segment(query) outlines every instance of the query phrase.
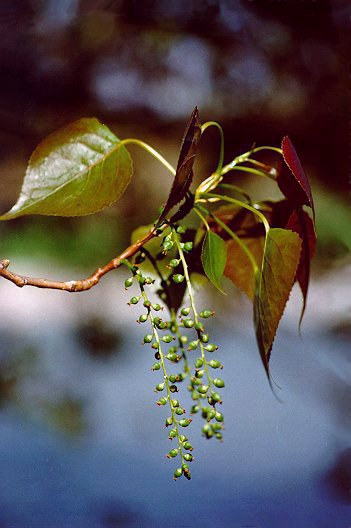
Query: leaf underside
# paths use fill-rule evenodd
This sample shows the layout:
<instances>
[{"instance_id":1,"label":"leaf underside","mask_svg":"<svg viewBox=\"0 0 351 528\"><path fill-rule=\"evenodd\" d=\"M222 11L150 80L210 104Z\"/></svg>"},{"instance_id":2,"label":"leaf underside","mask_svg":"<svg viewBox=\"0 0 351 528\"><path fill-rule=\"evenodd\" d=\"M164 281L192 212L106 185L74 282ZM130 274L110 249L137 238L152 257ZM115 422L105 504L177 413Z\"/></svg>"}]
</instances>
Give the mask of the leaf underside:
<instances>
[{"instance_id":1,"label":"leaf underside","mask_svg":"<svg viewBox=\"0 0 351 528\"><path fill-rule=\"evenodd\" d=\"M269 361L272 348L279 322L282 316L294 282L300 258L301 240L298 234L288 230L277 228L271 228L267 234L261 271L257 276L254 304L254 321L257 341L262 361L268 377L270 380L269 367Z\"/></svg>"},{"instance_id":2,"label":"leaf underside","mask_svg":"<svg viewBox=\"0 0 351 528\"><path fill-rule=\"evenodd\" d=\"M238 287L242 292L246 294L249 299L253 301L255 293L255 275L250 261L247 255L240 245L233 239L231 239L226 242L227 248L227 260L224 275L232 281L234 285ZM258 266L259 266L262 260L264 241L264 237L259 237L255 238L250 238L242 239L242 242L245 243L248 249L253 256Z\"/></svg>"},{"instance_id":3,"label":"leaf underside","mask_svg":"<svg viewBox=\"0 0 351 528\"><path fill-rule=\"evenodd\" d=\"M59 216L78 216L91 214L101 210L115 202L124 192L132 176L132 162L128 152L124 146L117 148L120 141L107 127L94 118L83 118L54 132L38 145L30 159L18 201L10 211L0 217L2 221L29 214L35 214Z\"/></svg>"},{"instance_id":4,"label":"leaf underside","mask_svg":"<svg viewBox=\"0 0 351 528\"><path fill-rule=\"evenodd\" d=\"M206 233L202 248L201 259L204 271L208 278L217 289L223 293L221 285L221 279L223 275L227 258L227 247L225 241L215 233L214 234L211 230Z\"/></svg>"}]
</instances>

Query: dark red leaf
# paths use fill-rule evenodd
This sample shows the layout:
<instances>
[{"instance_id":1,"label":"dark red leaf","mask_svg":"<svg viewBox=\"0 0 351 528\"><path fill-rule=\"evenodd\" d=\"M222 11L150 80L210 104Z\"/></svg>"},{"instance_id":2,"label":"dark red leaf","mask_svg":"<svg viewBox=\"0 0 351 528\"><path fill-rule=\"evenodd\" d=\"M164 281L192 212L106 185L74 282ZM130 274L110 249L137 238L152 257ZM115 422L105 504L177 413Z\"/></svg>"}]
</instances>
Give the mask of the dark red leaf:
<instances>
[{"instance_id":1,"label":"dark red leaf","mask_svg":"<svg viewBox=\"0 0 351 528\"><path fill-rule=\"evenodd\" d=\"M282 192L289 200L293 206L299 206L306 205L311 207L314 215L314 208L313 199L310 186L294 147L287 135L283 139L281 147L283 152L283 157L286 164L290 171L284 170L281 171L277 178L277 182Z\"/></svg>"},{"instance_id":2,"label":"dark red leaf","mask_svg":"<svg viewBox=\"0 0 351 528\"><path fill-rule=\"evenodd\" d=\"M199 140L201 136L201 125L199 120L198 109L195 107L186 128L183 138L175 176L168 199L161 215L156 224L160 225L172 208L184 199L191 185L193 174L193 166L195 159L196 152Z\"/></svg>"}]
</instances>

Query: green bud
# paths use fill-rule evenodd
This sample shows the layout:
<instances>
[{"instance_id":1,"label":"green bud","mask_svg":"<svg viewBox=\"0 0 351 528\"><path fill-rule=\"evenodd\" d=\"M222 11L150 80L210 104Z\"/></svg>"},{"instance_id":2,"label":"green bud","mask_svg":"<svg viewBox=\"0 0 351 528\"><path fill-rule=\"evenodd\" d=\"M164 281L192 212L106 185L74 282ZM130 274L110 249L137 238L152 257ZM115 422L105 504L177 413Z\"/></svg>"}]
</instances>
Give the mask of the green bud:
<instances>
[{"instance_id":1,"label":"green bud","mask_svg":"<svg viewBox=\"0 0 351 528\"><path fill-rule=\"evenodd\" d=\"M163 249L165 252L170 251L173 247L174 243L169 239L165 239L165 241L163 243Z\"/></svg>"},{"instance_id":2,"label":"green bud","mask_svg":"<svg viewBox=\"0 0 351 528\"><path fill-rule=\"evenodd\" d=\"M224 417L223 414L217 411L215 414L215 418L217 422L222 422L224 421Z\"/></svg>"},{"instance_id":3,"label":"green bud","mask_svg":"<svg viewBox=\"0 0 351 528\"><path fill-rule=\"evenodd\" d=\"M173 424L173 419L172 417L168 417L165 422L165 426L167 427Z\"/></svg>"},{"instance_id":4,"label":"green bud","mask_svg":"<svg viewBox=\"0 0 351 528\"><path fill-rule=\"evenodd\" d=\"M218 346L214 345L216 344L210 343L204 347L207 351L212 352L213 352L218 349Z\"/></svg>"},{"instance_id":5,"label":"green bud","mask_svg":"<svg viewBox=\"0 0 351 528\"><path fill-rule=\"evenodd\" d=\"M169 353L165 356L166 358L167 359L172 362L179 362L177 361L181 358L178 357L176 353Z\"/></svg>"},{"instance_id":6,"label":"green bud","mask_svg":"<svg viewBox=\"0 0 351 528\"><path fill-rule=\"evenodd\" d=\"M189 443L191 442L185 441L183 445L184 449L192 451L193 450L193 446Z\"/></svg>"},{"instance_id":7,"label":"green bud","mask_svg":"<svg viewBox=\"0 0 351 528\"><path fill-rule=\"evenodd\" d=\"M226 385L225 384L223 380L219 378L215 378L213 381L213 384L218 388L222 388Z\"/></svg>"},{"instance_id":8,"label":"green bud","mask_svg":"<svg viewBox=\"0 0 351 528\"><path fill-rule=\"evenodd\" d=\"M184 418L184 419L179 420L178 424L182 427L188 427L192 421L193 420L189 419Z\"/></svg>"},{"instance_id":9,"label":"green bud","mask_svg":"<svg viewBox=\"0 0 351 528\"><path fill-rule=\"evenodd\" d=\"M211 366L211 367L215 369L220 368L222 367L221 363L217 360L216 359L212 359L212 360L207 363Z\"/></svg>"},{"instance_id":10,"label":"green bud","mask_svg":"<svg viewBox=\"0 0 351 528\"><path fill-rule=\"evenodd\" d=\"M174 480L175 480L181 476L183 472L182 468L177 468L174 472Z\"/></svg>"},{"instance_id":11,"label":"green bud","mask_svg":"<svg viewBox=\"0 0 351 528\"><path fill-rule=\"evenodd\" d=\"M171 385L170 387L170 391L173 393L178 392L178 389L176 385Z\"/></svg>"},{"instance_id":12,"label":"green bud","mask_svg":"<svg viewBox=\"0 0 351 528\"><path fill-rule=\"evenodd\" d=\"M175 283L178 284L184 281L184 276L181 274L174 274L172 278Z\"/></svg>"},{"instance_id":13,"label":"green bud","mask_svg":"<svg viewBox=\"0 0 351 528\"><path fill-rule=\"evenodd\" d=\"M139 322L142 323L146 322L148 319L148 315L145 314L141 314L139 317Z\"/></svg>"},{"instance_id":14,"label":"green bud","mask_svg":"<svg viewBox=\"0 0 351 528\"><path fill-rule=\"evenodd\" d=\"M206 394L209 388L208 385L200 385L197 389L197 391L201 394Z\"/></svg>"},{"instance_id":15,"label":"green bud","mask_svg":"<svg viewBox=\"0 0 351 528\"><path fill-rule=\"evenodd\" d=\"M183 415L185 411L185 410L179 407L178 406L175 410L175 413L178 415Z\"/></svg>"},{"instance_id":16,"label":"green bud","mask_svg":"<svg viewBox=\"0 0 351 528\"><path fill-rule=\"evenodd\" d=\"M183 463L182 466L183 471L186 472L184 471L189 471L189 465L185 463Z\"/></svg>"},{"instance_id":17,"label":"green bud","mask_svg":"<svg viewBox=\"0 0 351 528\"><path fill-rule=\"evenodd\" d=\"M183 457L187 462L191 462L193 460L193 456L189 453L185 453L183 456Z\"/></svg>"},{"instance_id":18,"label":"green bud","mask_svg":"<svg viewBox=\"0 0 351 528\"><path fill-rule=\"evenodd\" d=\"M160 329L163 330L167 328L168 328L168 323L163 321L162 321L156 326Z\"/></svg>"},{"instance_id":19,"label":"green bud","mask_svg":"<svg viewBox=\"0 0 351 528\"><path fill-rule=\"evenodd\" d=\"M131 278L127 278L125 281L125 287L126 289L130 287L132 285L133 281L133 277L129 277Z\"/></svg>"},{"instance_id":20,"label":"green bud","mask_svg":"<svg viewBox=\"0 0 351 528\"><path fill-rule=\"evenodd\" d=\"M223 438L223 436L221 432L216 432L215 435L216 438L221 441Z\"/></svg>"},{"instance_id":21,"label":"green bud","mask_svg":"<svg viewBox=\"0 0 351 528\"><path fill-rule=\"evenodd\" d=\"M202 370L198 370L195 372L195 376L197 379L201 379L204 375L205 371L203 368Z\"/></svg>"},{"instance_id":22,"label":"green bud","mask_svg":"<svg viewBox=\"0 0 351 528\"><path fill-rule=\"evenodd\" d=\"M156 391L160 392L161 390L162 392L165 386L165 383L163 382L164 383L160 383L156 385Z\"/></svg>"},{"instance_id":23,"label":"green bud","mask_svg":"<svg viewBox=\"0 0 351 528\"><path fill-rule=\"evenodd\" d=\"M205 319L210 317L214 315L214 312L213 311L205 310L199 313L200 317L205 318Z\"/></svg>"},{"instance_id":24,"label":"green bud","mask_svg":"<svg viewBox=\"0 0 351 528\"><path fill-rule=\"evenodd\" d=\"M205 433L210 432L208 431L212 431L211 426L208 424L204 424L202 428L202 432Z\"/></svg>"},{"instance_id":25,"label":"green bud","mask_svg":"<svg viewBox=\"0 0 351 528\"><path fill-rule=\"evenodd\" d=\"M138 303L139 302L139 298L134 296L130 299L129 303L130 305L134 305Z\"/></svg>"},{"instance_id":26,"label":"green bud","mask_svg":"<svg viewBox=\"0 0 351 528\"><path fill-rule=\"evenodd\" d=\"M152 368L153 371L157 371L160 370L161 366L160 363L154 363L153 367Z\"/></svg>"},{"instance_id":27,"label":"green bud","mask_svg":"<svg viewBox=\"0 0 351 528\"><path fill-rule=\"evenodd\" d=\"M155 280L151 277L146 277L145 282L145 284L150 285L150 284L154 284Z\"/></svg>"},{"instance_id":28,"label":"green bud","mask_svg":"<svg viewBox=\"0 0 351 528\"><path fill-rule=\"evenodd\" d=\"M200 410L200 406L198 405L194 405L191 407L190 414L195 414Z\"/></svg>"},{"instance_id":29,"label":"green bud","mask_svg":"<svg viewBox=\"0 0 351 528\"><path fill-rule=\"evenodd\" d=\"M222 430L223 424L217 423L213 423L212 422L211 427L214 432Z\"/></svg>"},{"instance_id":30,"label":"green bud","mask_svg":"<svg viewBox=\"0 0 351 528\"><path fill-rule=\"evenodd\" d=\"M180 341L184 344L186 344L188 341L188 337L184 335L183 334L180 338Z\"/></svg>"},{"instance_id":31,"label":"green bud","mask_svg":"<svg viewBox=\"0 0 351 528\"><path fill-rule=\"evenodd\" d=\"M171 402L173 407L179 407L179 401L176 399L172 399Z\"/></svg>"},{"instance_id":32,"label":"green bud","mask_svg":"<svg viewBox=\"0 0 351 528\"><path fill-rule=\"evenodd\" d=\"M193 400L198 400L200 396L198 392L195 390L193 391L192 392L191 396Z\"/></svg>"},{"instance_id":33,"label":"green bud","mask_svg":"<svg viewBox=\"0 0 351 528\"><path fill-rule=\"evenodd\" d=\"M207 413L207 418L206 416L207 421L211 421L215 416L215 411L209 410Z\"/></svg>"},{"instance_id":34,"label":"green bud","mask_svg":"<svg viewBox=\"0 0 351 528\"><path fill-rule=\"evenodd\" d=\"M167 455L167 458L175 458L178 454L178 450L176 449L172 449L172 451L171 449Z\"/></svg>"},{"instance_id":35,"label":"green bud","mask_svg":"<svg viewBox=\"0 0 351 528\"><path fill-rule=\"evenodd\" d=\"M158 342L154 341L156 342L152 343L151 347L154 349L157 349L155 350L159 349L159 345L160 346Z\"/></svg>"},{"instance_id":36,"label":"green bud","mask_svg":"<svg viewBox=\"0 0 351 528\"><path fill-rule=\"evenodd\" d=\"M143 276L139 275L137 275L137 278L140 285L144 285L146 281L146 280Z\"/></svg>"},{"instance_id":37,"label":"green bud","mask_svg":"<svg viewBox=\"0 0 351 528\"><path fill-rule=\"evenodd\" d=\"M198 340L194 341L192 341L189 343L188 350L195 350L198 346Z\"/></svg>"},{"instance_id":38,"label":"green bud","mask_svg":"<svg viewBox=\"0 0 351 528\"><path fill-rule=\"evenodd\" d=\"M148 300L146 300L143 302L143 306L149 309L151 306L151 302Z\"/></svg>"},{"instance_id":39,"label":"green bud","mask_svg":"<svg viewBox=\"0 0 351 528\"><path fill-rule=\"evenodd\" d=\"M216 394L215 392L211 394L211 398L214 403L219 403L223 400L221 400L221 396L217 393Z\"/></svg>"},{"instance_id":40,"label":"green bud","mask_svg":"<svg viewBox=\"0 0 351 528\"><path fill-rule=\"evenodd\" d=\"M188 316L190 312L190 308L188 307L184 307L183 309L182 307L181 314L184 316Z\"/></svg>"},{"instance_id":41,"label":"green bud","mask_svg":"<svg viewBox=\"0 0 351 528\"><path fill-rule=\"evenodd\" d=\"M147 334L149 335L145 335L144 338L144 343L151 343L153 339L153 335L151 334Z\"/></svg>"},{"instance_id":42,"label":"green bud","mask_svg":"<svg viewBox=\"0 0 351 528\"><path fill-rule=\"evenodd\" d=\"M174 340L174 337L170 335L166 335L162 337L162 341L166 343L169 343Z\"/></svg>"},{"instance_id":43,"label":"green bud","mask_svg":"<svg viewBox=\"0 0 351 528\"><path fill-rule=\"evenodd\" d=\"M196 358L195 364L195 368L201 368L203 365L203 360L202 358L198 358L197 360Z\"/></svg>"},{"instance_id":44,"label":"green bud","mask_svg":"<svg viewBox=\"0 0 351 528\"><path fill-rule=\"evenodd\" d=\"M179 265L180 261L179 259L171 259L170 263L169 261L169 266L173 268L175 268Z\"/></svg>"},{"instance_id":45,"label":"green bud","mask_svg":"<svg viewBox=\"0 0 351 528\"><path fill-rule=\"evenodd\" d=\"M182 434L183 435L179 435L179 440L182 442L184 442L189 439L184 435Z\"/></svg>"},{"instance_id":46,"label":"green bud","mask_svg":"<svg viewBox=\"0 0 351 528\"><path fill-rule=\"evenodd\" d=\"M183 246L184 251L189 252L193 249L193 242L185 242L184 247Z\"/></svg>"},{"instance_id":47,"label":"green bud","mask_svg":"<svg viewBox=\"0 0 351 528\"><path fill-rule=\"evenodd\" d=\"M208 343L209 339L209 334L202 334L200 338L203 343Z\"/></svg>"},{"instance_id":48,"label":"green bud","mask_svg":"<svg viewBox=\"0 0 351 528\"><path fill-rule=\"evenodd\" d=\"M168 400L165 396L164 398L162 398L156 402L158 406L161 406L166 405L166 404Z\"/></svg>"},{"instance_id":49,"label":"green bud","mask_svg":"<svg viewBox=\"0 0 351 528\"><path fill-rule=\"evenodd\" d=\"M158 327L162 321L162 319L160 317L156 316L152 319L154 325Z\"/></svg>"},{"instance_id":50,"label":"green bud","mask_svg":"<svg viewBox=\"0 0 351 528\"><path fill-rule=\"evenodd\" d=\"M204 330L204 326L202 322L197 322L195 325L195 329L199 332L203 332Z\"/></svg>"},{"instance_id":51,"label":"green bud","mask_svg":"<svg viewBox=\"0 0 351 528\"><path fill-rule=\"evenodd\" d=\"M173 429L169 431L169 439L172 439L176 437L177 435L177 430L175 429Z\"/></svg>"},{"instance_id":52,"label":"green bud","mask_svg":"<svg viewBox=\"0 0 351 528\"><path fill-rule=\"evenodd\" d=\"M192 319L188 318L189 319L184 319L183 322L183 326L186 328L192 328L194 325L194 321Z\"/></svg>"},{"instance_id":53,"label":"green bud","mask_svg":"<svg viewBox=\"0 0 351 528\"><path fill-rule=\"evenodd\" d=\"M158 311L160 311L162 309L160 305L161 304L155 303L151 305L153 310Z\"/></svg>"},{"instance_id":54,"label":"green bud","mask_svg":"<svg viewBox=\"0 0 351 528\"><path fill-rule=\"evenodd\" d=\"M176 230L177 233L180 234L184 234L186 232L184 228L185 227L179 226L178 226Z\"/></svg>"}]
</instances>

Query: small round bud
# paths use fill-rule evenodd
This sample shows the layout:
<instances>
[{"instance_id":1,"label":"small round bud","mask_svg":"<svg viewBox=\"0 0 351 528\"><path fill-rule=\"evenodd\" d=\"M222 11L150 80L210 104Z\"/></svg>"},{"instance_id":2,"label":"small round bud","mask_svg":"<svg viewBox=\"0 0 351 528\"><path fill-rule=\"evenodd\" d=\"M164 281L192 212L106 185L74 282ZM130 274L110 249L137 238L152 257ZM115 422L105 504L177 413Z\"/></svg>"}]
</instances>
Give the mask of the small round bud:
<instances>
[{"instance_id":1,"label":"small round bud","mask_svg":"<svg viewBox=\"0 0 351 528\"><path fill-rule=\"evenodd\" d=\"M146 300L143 302L143 306L149 309L151 306L151 302L148 300Z\"/></svg>"},{"instance_id":2,"label":"small round bud","mask_svg":"<svg viewBox=\"0 0 351 528\"><path fill-rule=\"evenodd\" d=\"M152 343L151 347L156 350L159 349L159 345L160 346L158 342L154 341L156 342Z\"/></svg>"},{"instance_id":3,"label":"small round bud","mask_svg":"<svg viewBox=\"0 0 351 528\"><path fill-rule=\"evenodd\" d=\"M191 442L185 441L183 445L184 449L192 451L193 450L193 446L189 443Z\"/></svg>"},{"instance_id":4,"label":"small round bud","mask_svg":"<svg viewBox=\"0 0 351 528\"><path fill-rule=\"evenodd\" d=\"M166 335L162 337L162 341L166 343L169 343L174 340L173 336L169 335Z\"/></svg>"},{"instance_id":5,"label":"small round bud","mask_svg":"<svg viewBox=\"0 0 351 528\"><path fill-rule=\"evenodd\" d=\"M151 343L153 339L153 335L151 334L147 334L149 335L145 335L144 338L144 343Z\"/></svg>"},{"instance_id":6,"label":"small round bud","mask_svg":"<svg viewBox=\"0 0 351 528\"><path fill-rule=\"evenodd\" d=\"M174 472L174 478L175 480L181 476L183 472L182 468L177 468Z\"/></svg>"},{"instance_id":7,"label":"small round bud","mask_svg":"<svg viewBox=\"0 0 351 528\"><path fill-rule=\"evenodd\" d=\"M156 316L154 317L153 317L152 321L154 325L158 327L161 324L162 320L160 317Z\"/></svg>"},{"instance_id":8,"label":"small round bud","mask_svg":"<svg viewBox=\"0 0 351 528\"><path fill-rule=\"evenodd\" d=\"M160 370L161 366L160 363L154 363L153 367L152 368L153 371L157 371Z\"/></svg>"},{"instance_id":9,"label":"small round bud","mask_svg":"<svg viewBox=\"0 0 351 528\"><path fill-rule=\"evenodd\" d=\"M168 376L168 380L172 383L176 382L177 380L177 378L175 374L172 374Z\"/></svg>"},{"instance_id":10,"label":"small round bud","mask_svg":"<svg viewBox=\"0 0 351 528\"><path fill-rule=\"evenodd\" d=\"M184 234L186 232L183 226L178 226L176 230L177 233L180 234Z\"/></svg>"},{"instance_id":11,"label":"small round bud","mask_svg":"<svg viewBox=\"0 0 351 528\"><path fill-rule=\"evenodd\" d=\"M199 313L200 317L205 318L205 319L210 317L214 315L214 312L213 311L205 310Z\"/></svg>"},{"instance_id":12,"label":"small round bud","mask_svg":"<svg viewBox=\"0 0 351 528\"><path fill-rule=\"evenodd\" d=\"M185 410L179 407L178 406L175 410L175 413L178 415L183 415L185 412Z\"/></svg>"},{"instance_id":13,"label":"small round bud","mask_svg":"<svg viewBox=\"0 0 351 528\"><path fill-rule=\"evenodd\" d=\"M176 429L173 429L169 431L169 439L172 439L176 437L177 436L177 432Z\"/></svg>"},{"instance_id":14,"label":"small round bud","mask_svg":"<svg viewBox=\"0 0 351 528\"><path fill-rule=\"evenodd\" d=\"M183 247L184 251L188 252L192 251L193 247L193 242L185 242Z\"/></svg>"},{"instance_id":15,"label":"small round bud","mask_svg":"<svg viewBox=\"0 0 351 528\"><path fill-rule=\"evenodd\" d=\"M129 304L134 305L138 303L139 302L139 298L134 296L130 299Z\"/></svg>"},{"instance_id":16,"label":"small round bud","mask_svg":"<svg viewBox=\"0 0 351 528\"><path fill-rule=\"evenodd\" d=\"M189 319L184 319L183 322L183 326L186 328L192 328L194 325L194 321L192 319L188 318Z\"/></svg>"},{"instance_id":17,"label":"small round bud","mask_svg":"<svg viewBox=\"0 0 351 528\"><path fill-rule=\"evenodd\" d=\"M145 314L141 314L139 317L139 322L142 323L146 322L148 320L148 316Z\"/></svg>"},{"instance_id":18,"label":"small round bud","mask_svg":"<svg viewBox=\"0 0 351 528\"><path fill-rule=\"evenodd\" d=\"M173 419L172 417L168 417L165 422L165 426L168 427L173 424Z\"/></svg>"},{"instance_id":19,"label":"small round bud","mask_svg":"<svg viewBox=\"0 0 351 528\"><path fill-rule=\"evenodd\" d=\"M214 345L216 344L210 343L208 344L204 347L207 351L212 352L213 352L218 349L218 346Z\"/></svg>"},{"instance_id":20,"label":"small round bud","mask_svg":"<svg viewBox=\"0 0 351 528\"><path fill-rule=\"evenodd\" d=\"M171 259L170 263L169 261L169 265L171 268L175 268L179 265L180 261L179 259Z\"/></svg>"},{"instance_id":21,"label":"small round bud","mask_svg":"<svg viewBox=\"0 0 351 528\"><path fill-rule=\"evenodd\" d=\"M172 405L174 408L179 407L179 401L176 399L172 399L171 401Z\"/></svg>"},{"instance_id":22,"label":"small round bud","mask_svg":"<svg viewBox=\"0 0 351 528\"><path fill-rule=\"evenodd\" d=\"M211 421L215 416L215 411L209 410L207 413L207 418L206 416L207 421Z\"/></svg>"},{"instance_id":23,"label":"small round bud","mask_svg":"<svg viewBox=\"0 0 351 528\"><path fill-rule=\"evenodd\" d=\"M173 393L178 392L178 389L176 385L171 385L170 387L170 391Z\"/></svg>"},{"instance_id":24,"label":"small round bud","mask_svg":"<svg viewBox=\"0 0 351 528\"><path fill-rule=\"evenodd\" d=\"M200 396L199 393L195 390L193 390L191 396L192 399L196 401L197 400L198 400Z\"/></svg>"},{"instance_id":25,"label":"small round bud","mask_svg":"<svg viewBox=\"0 0 351 528\"><path fill-rule=\"evenodd\" d=\"M218 403L219 403L223 400L221 400L221 396L217 393L215 392L211 394L211 398L213 402Z\"/></svg>"},{"instance_id":26,"label":"small round bud","mask_svg":"<svg viewBox=\"0 0 351 528\"><path fill-rule=\"evenodd\" d=\"M131 278L127 278L125 281L125 287L126 289L130 287L133 283L133 277L129 277Z\"/></svg>"},{"instance_id":27,"label":"small round bud","mask_svg":"<svg viewBox=\"0 0 351 528\"><path fill-rule=\"evenodd\" d=\"M139 275L137 275L137 278L140 285L144 285L146 280L143 276Z\"/></svg>"},{"instance_id":28,"label":"small round bud","mask_svg":"<svg viewBox=\"0 0 351 528\"><path fill-rule=\"evenodd\" d=\"M162 383L157 384L155 388L157 389L155 390L159 392L163 391L164 387L165 387L165 383L164 382Z\"/></svg>"},{"instance_id":29,"label":"small round bud","mask_svg":"<svg viewBox=\"0 0 351 528\"><path fill-rule=\"evenodd\" d=\"M165 239L163 243L163 249L165 252L170 251L173 247L174 243L169 239Z\"/></svg>"},{"instance_id":30,"label":"small round bud","mask_svg":"<svg viewBox=\"0 0 351 528\"><path fill-rule=\"evenodd\" d=\"M193 456L189 453L185 453L183 456L183 457L187 462L191 462L193 460Z\"/></svg>"},{"instance_id":31,"label":"small round bud","mask_svg":"<svg viewBox=\"0 0 351 528\"><path fill-rule=\"evenodd\" d=\"M184 419L179 420L178 424L182 427L188 427L192 421L193 420L189 419L184 418Z\"/></svg>"},{"instance_id":32,"label":"small round bud","mask_svg":"<svg viewBox=\"0 0 351 528\"><path fill-rule=\"evenodd\" d=\"M222 388L226 385L225 384L223 380L219 378L215 378L213 381L213 384L218 388Z\"/></svg>"},{"instance_id":33,"label":"small round bud","mask_svg":"<svg viewBox=\"0 0 351 528\"><path fill-rule=\"evenodd\" d=\"M169 353L165 356L166 358L167 359L172 362L178 362L180 358L179 357L176 353Z\"/></svg>"},{"instance_id":34,"label":"small round bud","mask_svg":"<svg viewBox=\"0 0 351 528\"><path fill-rule=\"evenodd\" d=\"M197 389L197 391L201 394L206 394L209 388L208 385L200 385Z\"/></svg>"},{"instance_id":35,"label":"small round bud","mask_svg":"<svg viewBox=\"0 0 351 528\"><path fill-rule=\"evenodd\" d=\"M224 417L223 414L217 411L215 414L215 418L217 422L222 422L224 421Z\"/></svg>"},{"instance_id":36,"label":"small round bud","mask_svg":"<svg viewBox=\"0 0 351 528\"><path fill-rule=\"evenodd\" d=\"M166 397L160 399L156 402L158 406L161 406L166 405L166 404L168 400Z\"/></svg>"},{"instance_id":37,"label":"small round bud","mask_svg":"<svg viewBox=\"0 0 351 528\"><path fill-rule=\"evenodd\" d=\"M221 432L216 432L215 435L216 438L221 441L223 438L223 436Z\"/></svg>"},{"instance_id":38,"label":"small round bud","mask_svg":"<svg viewBox=\"0 0 351 528\"><path fill-rule=\"evenodd\" d=\"M182 307L181 314L184 316L188 316L190 312L190 308L188 307L184 307L183 309Z\"/></svg>"},{"instance_id":39,"label":"small round bud","mask_svg":"<svg viewBox=\"0 0 351 528\"><path fill-rule=\"evenodd\" d=\"M156 326L160 329L163 330L167 328L169 327L167 326L169 326L167 322L162 321Z\"/></svg>"},{"instance_id":40,"label":"small round bud","mask_svg":"<svg viewBox=\"0 0 351 528\"><path fill-rule=\"evenodd\" d=\"M161 356L158 350L154 355L155 358L158 362L161 358Z\"/></svg>"},{"instance_id":41,"label":"small round bud","mask_svg":"<svg viewBox=\"0 0 351 528\"><path fill-rule=\"evenodd\" d=\"M222 430L223 424L219 423L213 423L212 422L211 427L214 432Z\"/></svg>"},{"instance_id":42,"label":"small round bud","mask_svg":"<svg viewBox=\"0 0 351 528\"><path fill-rule=\"evenodd\" d=\"M197 369L202 367L203 365L203 360L202 358L198 358L197 360L196 358L195 364L195 368L197 368Z\"/></svg>"},{"instance_id":43,"label":"small round bud","mask_svg":"<svg viewBox=\"0 0 351 528\"><path fill-rule=\"evenodd\" d=\"M182 434L183 435L179 435L179 440L182 442L184 442L189 439L184 435Z\"/></svg>"},{"instance_id":44,"label":"small round bud","mask_svg":"<svg viewBox=\"0 0 351 528\"><path fill-rule=\"evenodd\" d=\"M156 281L151 277L146 277L145 282L145 284L149 285L154 283Z\"/></svg>"},{"instance_id":45,"label":"small round bud","mask_svg":"<svg viewBox=\"0 0 351 528\"><path fill-rule=\"evenodd\" d=\"M188 341L188 337L184 335L183 334L180 338L181 343L186 344Z\"/></svg>"},{"instance_id":46,"label":"small round bud","mask_svg":"<svg viewBox=\"0 0 351 528\"><path fill-rule=\"evenodd\" d=\"M162 309L160 305L161 304L155 303L151 305L153 310L158 311L160 311Z\"/></svg>"},{"instance_id":47,"label":"small round bud","mask_svg":"<svg viewBox=\"0 0 351 528\"><path fill-rule=\"evenodd\" d=\"M221 363L217 360L216 359L212 359L212 360L207 363L211 366L211 367L215 369L220 368L222 367Z\"/></svg>"},{"instance_id":48,"label":"small round bud","mask_svg":"<svg viewBox=\"0 0 351 528\"><path fill-rule=\"evenodd\" d=\"M167 458L175 458L178 454L178 450L176 449L172 449L172 451L171 449L167 455Z\"/></svg>"},{"instance_id":49,"label":"small round bud","mask_svg":"<svg viewBox=\"0 0 351 528\"><path fill-rule=\"evenodd\" d=\"M184 281L184 276L181 274L174 274L172 278L175 283L178 284Z\"/></svg>"},{"instance_id":50,"label":"small round bud","mask_svg":"<svg viewBox=\"0 0 351 528\"><path fill-rule=\"evenodd\" d=\"M209 339L209 334L202 334L201 337L200 336L202 342L204 343L208 343Z\"/></svg>"},{"instance_id":51,"label":"small round bud","mask_svg":"<svg viewBox=\"0 0 351 528\"><path fill-rule=\"evenodd\" d=\"M189 344L188 349L191 350L195 350L198 346L198 340L194 340L196 341L191 341Z\"/></svg>"},{"instance_id":52,"label":"small round bud","mask_svg":"<svg viewBox=\"0 0 351 528\"><path fill-rule=\"evenodd\" d=\"M200 406L198 405L194 405L191 407L190 414L195 414L200 410Z\"/></svg>"},{"instance_id":53,"label":"small round bud","mask_svg":"<svg viewBox=\"0 0 351 528\"><path fill-rule=\"evenodd\" d=\"M198 370L195 372L195 376L197 379L201 379L204 375L205 371L203 368L202 370Z\"/></svg>"},{"instance_id":54,"label":"small round bud","mask_svg":"<svg viewBox=\"0 0 351 528\"><path fill-rule=\"evenodd\" d=\"M203 332L204 331L204 327L202 322L197 322L195 325L195 329L199 332Z\"/></svg>"}]
</instances>

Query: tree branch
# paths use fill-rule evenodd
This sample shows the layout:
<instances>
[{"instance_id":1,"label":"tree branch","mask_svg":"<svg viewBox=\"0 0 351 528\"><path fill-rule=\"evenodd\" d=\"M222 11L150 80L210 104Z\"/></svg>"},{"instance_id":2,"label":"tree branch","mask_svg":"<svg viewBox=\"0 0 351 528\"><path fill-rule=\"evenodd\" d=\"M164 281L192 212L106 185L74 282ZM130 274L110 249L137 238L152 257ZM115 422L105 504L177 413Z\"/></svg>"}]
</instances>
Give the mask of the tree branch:
<instances>
[{"instance_id":1,"label":"tree branch","mask_svg":"<svg viewBox=\"0 0 351 528\"><path fill-rule=\"evenodd\" d=\"M67 281L58 281L41 278L36 278L19 275L9 270L10 260L0 260L0 275L13 283L18 287L29 286L34 286L39 288L56 289L71 292L79 292L88 290L97 284L104 275L120 266L123 259L129 259L139 251L143 245L153 238L157 236L157 231L154 226L145 237L126 248L122 253L103 266L98 268L88 277L84 279Z\"/></svg>"}]
</instances>

